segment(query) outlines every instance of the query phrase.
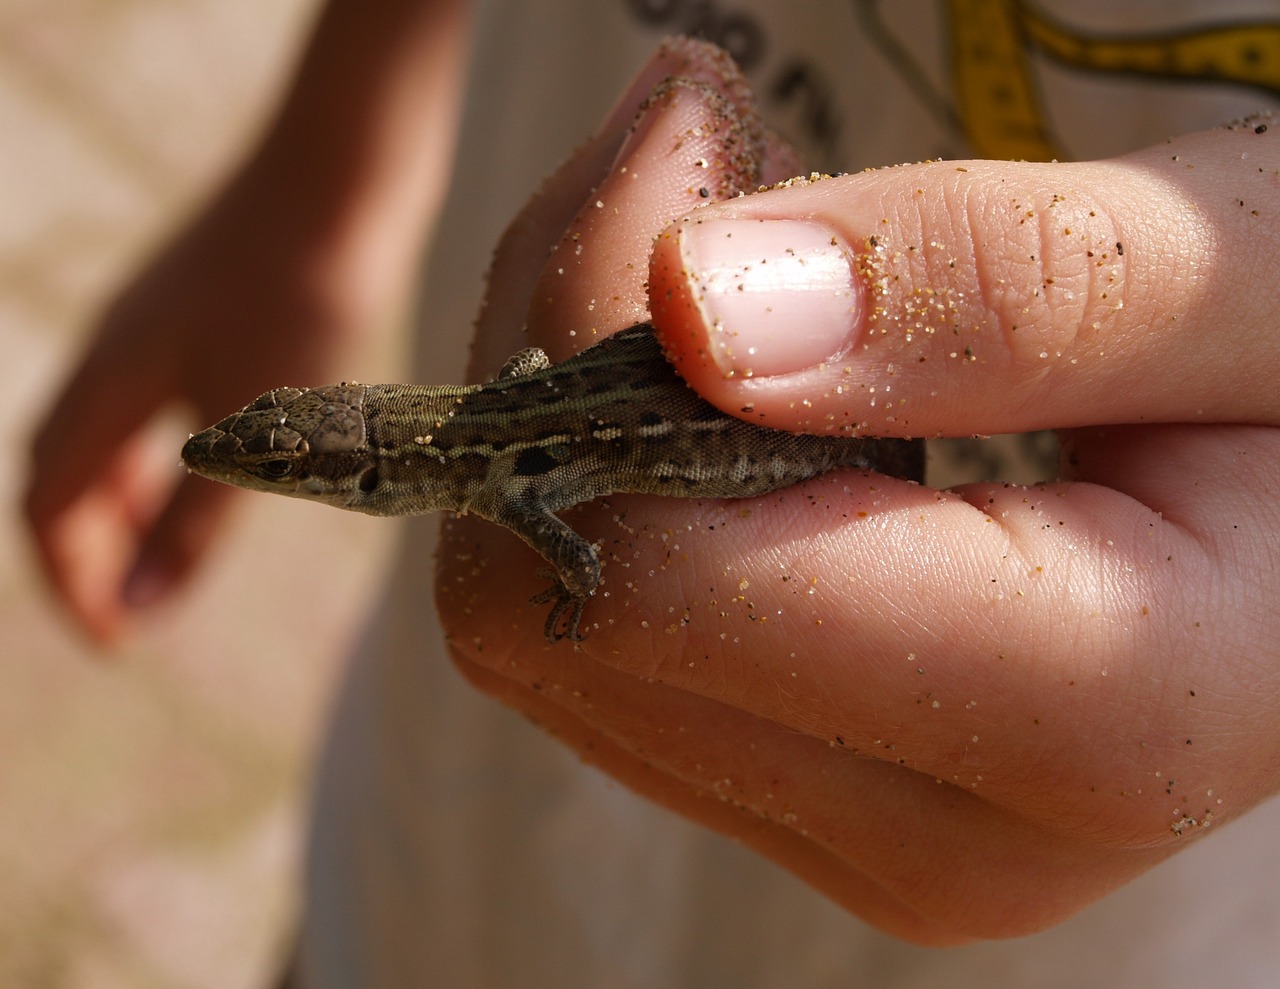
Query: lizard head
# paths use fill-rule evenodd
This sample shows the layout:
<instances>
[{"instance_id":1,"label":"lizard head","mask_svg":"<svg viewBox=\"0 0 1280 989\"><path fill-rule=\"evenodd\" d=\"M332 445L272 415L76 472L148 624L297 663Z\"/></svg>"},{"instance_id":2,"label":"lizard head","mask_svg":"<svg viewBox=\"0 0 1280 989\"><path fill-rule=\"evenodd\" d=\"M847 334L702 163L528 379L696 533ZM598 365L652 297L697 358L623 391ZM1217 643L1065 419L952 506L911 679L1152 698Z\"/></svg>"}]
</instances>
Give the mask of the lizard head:
<instances>
[{"instance_id":1,"label":"lizard head","mask_svg":"<svg viewBox=\"0 0 1280 989\"><path fill-rule=\"evenodd\" d=\"M225 419L190 437L182 449L182 463L191 473L246 489L272 492L352 508L370 483L377 484L376 466L368 447L363 405L368 388L360 384L342 384L310 389L276 388Z\"/></svg>"}]
</instances>

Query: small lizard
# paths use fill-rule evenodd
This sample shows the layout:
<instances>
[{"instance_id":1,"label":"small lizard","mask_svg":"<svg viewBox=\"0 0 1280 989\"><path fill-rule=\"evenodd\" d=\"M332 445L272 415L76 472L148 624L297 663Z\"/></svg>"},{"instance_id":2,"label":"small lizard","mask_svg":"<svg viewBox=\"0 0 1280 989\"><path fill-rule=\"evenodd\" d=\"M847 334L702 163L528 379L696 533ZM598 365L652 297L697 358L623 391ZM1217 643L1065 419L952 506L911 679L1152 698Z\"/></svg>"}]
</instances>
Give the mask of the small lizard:
<instances>
[{"instance_id":1,"label":"small lizard","mask_svg":"<svg viewBox=\"0 0 1280 989\"><path fill-rule=\"evenodd\" d=\"M299 497L373 515L402 516L445 510L479 515L512 530L549 562L553 584L531 603L553 602L544 630L548 640L578 639L583 606L602 580L597 550L556 515L565 508L611 493L626 492L688 497L739 498L762 494L840 467L874 469L917 480L923 473L922 443L915 441L800 435L756 425L728 416L697 395L666 360L650 324L636 324L553 366L542 350L530 347L510 359L493 382L474 386L366 385L353 382L314 388L277 388L185 442L182 462L192 473L245 488Z\"/></svg>"}]
</instances>

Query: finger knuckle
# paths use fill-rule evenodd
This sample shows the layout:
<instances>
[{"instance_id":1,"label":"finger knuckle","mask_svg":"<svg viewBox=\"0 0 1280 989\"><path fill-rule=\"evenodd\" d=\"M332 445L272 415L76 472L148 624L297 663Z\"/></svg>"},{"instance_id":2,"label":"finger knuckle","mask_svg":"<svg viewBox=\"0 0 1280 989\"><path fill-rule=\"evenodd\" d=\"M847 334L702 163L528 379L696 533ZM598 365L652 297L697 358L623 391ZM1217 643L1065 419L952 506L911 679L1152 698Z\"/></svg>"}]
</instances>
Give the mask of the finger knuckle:
<instances>
[{"instance_id":1,"label":"finger knuckle","mask_svg":"<svg viewBox=\"0 0 1280 989\"><path fill-rule=\"evenodd\" d=\"M1015 380L1035 381L1061 361L1075 361L1092 348L1104 329L1107 314L1125 305L1127 263L1121 237L1112 216L1085 192L1044 180L1049 173L1038 171L1025 182L981 181L962 192L974 259L979 303L990 341L999 344Z\"/></svg>"}]
</instances>

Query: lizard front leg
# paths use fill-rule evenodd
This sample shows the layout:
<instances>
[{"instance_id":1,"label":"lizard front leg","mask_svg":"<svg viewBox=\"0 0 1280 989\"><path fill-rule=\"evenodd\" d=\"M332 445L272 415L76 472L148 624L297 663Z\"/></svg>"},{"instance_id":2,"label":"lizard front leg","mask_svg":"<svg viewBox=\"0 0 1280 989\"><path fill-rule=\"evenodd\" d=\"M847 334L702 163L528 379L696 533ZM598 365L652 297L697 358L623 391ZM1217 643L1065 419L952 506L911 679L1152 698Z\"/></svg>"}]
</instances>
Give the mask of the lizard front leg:
<instances>
[{"instance_id":1,"label":"lizard front leg","mask_svg":"<svg viewBox=\"0 0 1280 989\"><path fill-rule=\"evenodd\" d=\"M554 643L564 638L581 642L579 626L585 604L601 582L601 569L597 552L589 542L551 512L537 506L523 503L508 503L491 515L492 519L517 534L551 565L552 586L530 599L536 605L553 602L544 629L547 640Z\"/></svg>"},{"instance_id":2,"label":"lizard front leg","mask_svg":"<svg viewBox=\"0 0 1280 989\"><path fill-rule=\"evenodd\" d=\"M520 351L509 358L499 372L495 380L502 381L525 376L545 369L550 366L550 360L542 348L530 347Z\"/></svg>"}]
</instances>

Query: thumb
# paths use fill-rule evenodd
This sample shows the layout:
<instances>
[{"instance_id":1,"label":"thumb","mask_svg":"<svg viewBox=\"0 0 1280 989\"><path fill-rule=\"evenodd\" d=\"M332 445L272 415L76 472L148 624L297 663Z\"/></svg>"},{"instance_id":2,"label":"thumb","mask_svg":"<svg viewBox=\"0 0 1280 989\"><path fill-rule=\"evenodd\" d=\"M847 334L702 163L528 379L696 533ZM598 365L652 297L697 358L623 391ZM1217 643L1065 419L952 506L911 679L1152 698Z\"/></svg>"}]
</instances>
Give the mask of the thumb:
<instances>
[{"instance_id":1,"label":"thumb","mask_svg":"<svg viewBox=\"0 0 1280 989\"><path fill-rule=\"evenodd\" d=\"M1190 136L1121 158L1093 163L932 162L818 181L802 181L696 211L668 228L651 256L650 299L655 321L684 377L720 408L783 428L824 431L841 428L887 435L962 435L1116 423L1178 421L1275 423L1280 420L1280 338L1272 330L1280 291L1280 198L1280 131L1251 123Z\"/></svg>"}]
</instances>

